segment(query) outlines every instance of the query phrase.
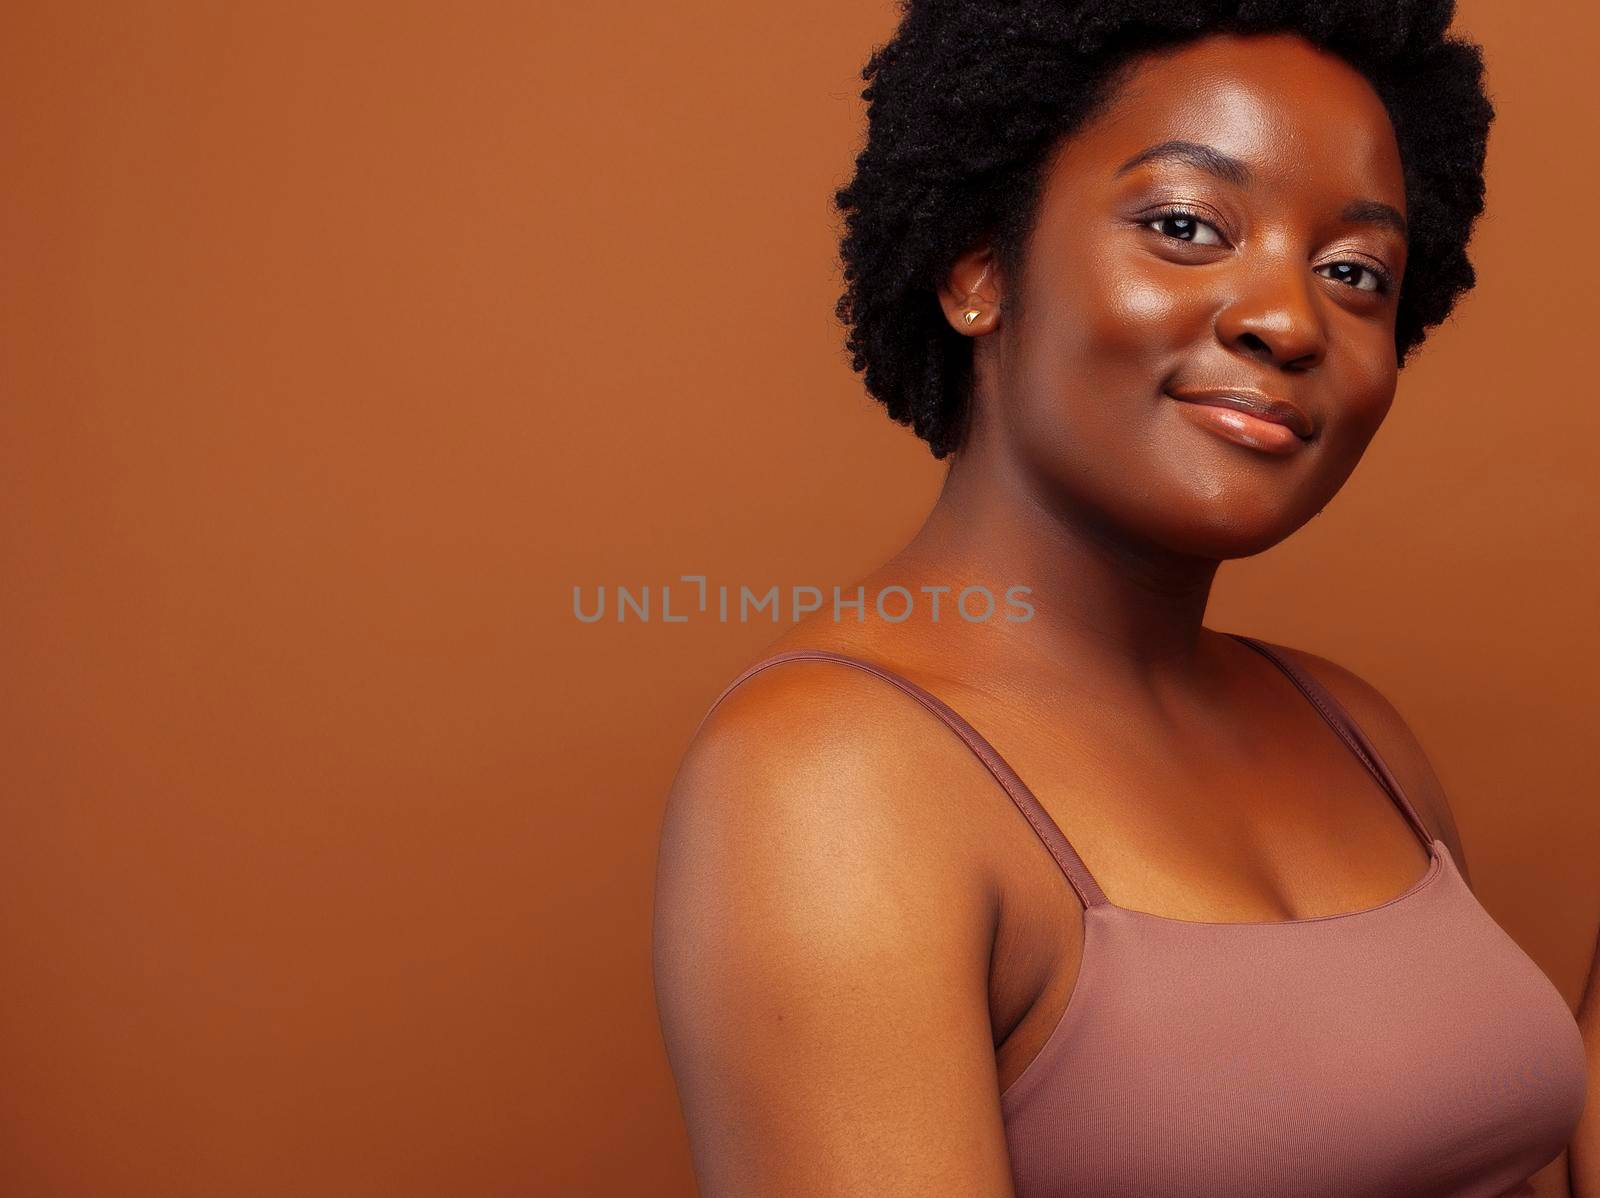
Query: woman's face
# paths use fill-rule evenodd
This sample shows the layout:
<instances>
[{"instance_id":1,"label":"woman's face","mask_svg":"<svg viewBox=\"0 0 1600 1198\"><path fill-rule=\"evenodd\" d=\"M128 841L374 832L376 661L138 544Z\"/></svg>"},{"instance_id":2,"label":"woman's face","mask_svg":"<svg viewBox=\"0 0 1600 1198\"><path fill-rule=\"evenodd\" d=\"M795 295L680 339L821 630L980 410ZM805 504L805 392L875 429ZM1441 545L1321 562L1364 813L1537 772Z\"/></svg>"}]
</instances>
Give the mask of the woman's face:
<instances>
[{"instance_id":1,"label":"woman's face","mask_svg":"<svg viewBox=\"0 0 1600 1198\"><path fill-rule=\"evenodd\" d=\"M978 366L983 433L1023 460L1050 497L1168 550L1223 559L1258 552L1283 539L1321 510L1350 475L1388 410L1396 384L1394 321L1406 250L1403 170L1389 117L1372 87L1349 66L1294 36L1213 36L1140 61L1099 116L1063 142L1047 169L1025 265L1023 313L986 344ZM1308 437L1226 406L1230 396L1300 412Z\"/></svg>"}]
</instances>

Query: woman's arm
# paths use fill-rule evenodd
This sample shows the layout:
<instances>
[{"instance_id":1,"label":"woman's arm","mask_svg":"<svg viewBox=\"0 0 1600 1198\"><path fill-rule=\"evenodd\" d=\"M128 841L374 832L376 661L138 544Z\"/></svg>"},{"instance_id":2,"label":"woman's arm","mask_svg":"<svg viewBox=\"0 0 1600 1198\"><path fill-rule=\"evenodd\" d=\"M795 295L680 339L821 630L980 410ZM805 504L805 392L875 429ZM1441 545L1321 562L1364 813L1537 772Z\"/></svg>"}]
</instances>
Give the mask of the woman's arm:
<instances>
[{"instance_id":1,"label":"woman's arm","mask_svg":"<svg viewBox=\"0 0 1600 1198\"><path fill-rule=\"evenodd\" d=\"M1569 1148L1568 1160L1569 1182L1572 1198L1600 1198L1600 935L1598 933L1585 990L1578 1008L1577 1017L1587 1050L1588 1082L1586 1106Z\"/></svg>"},{"instance_id":2,"label":"woman's arm","mask_svg":"<svg viewBox=\"0 0 1600 1198\"><path fill-rule=\"evenodd\" d=\"M1012 1198L988 1005L988 966L997 912L947 789L928 784L940 768L981 768L936 721L885 702L883 683L848 667L806 662L757 674L726 698L701 729L674 781L661 840L655 903L654 958L657 1003L701 1192L706 1197Z\"/></svg>"}]
</instances>

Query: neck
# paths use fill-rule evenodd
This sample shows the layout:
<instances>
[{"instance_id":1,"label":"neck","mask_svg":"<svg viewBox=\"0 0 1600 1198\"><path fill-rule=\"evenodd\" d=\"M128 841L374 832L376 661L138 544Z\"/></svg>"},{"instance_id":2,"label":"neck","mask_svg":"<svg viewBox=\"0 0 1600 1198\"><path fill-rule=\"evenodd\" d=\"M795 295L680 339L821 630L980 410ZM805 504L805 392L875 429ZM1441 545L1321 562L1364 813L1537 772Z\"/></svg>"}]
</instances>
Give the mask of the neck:
<instances>
[{"instance_id":1,"label":"neck","mask_svg":"<svg viewBox=\"0 0 1600 1198\"><path fill-rule=\"evenodd\" d=\"M1147 683L1193 674L1206 632L1202 623L1218 560L1180 554L1131 538L1069 501L1043 496L1016 466L1004 460L962 460L956 455L934 508L911 542L872 576L877 585L950 586L938 628L915 621L934 643L968 661L1003 668L1016 677L1059 678L1062 666ZM983 586L996 596L996 615L982 621L964 619L953 607L963 586ZM1031 588L1023 598L1034 610L1028 621L1006 620L1005 593L1013 585Z\"/></svg>"}]
</instances>

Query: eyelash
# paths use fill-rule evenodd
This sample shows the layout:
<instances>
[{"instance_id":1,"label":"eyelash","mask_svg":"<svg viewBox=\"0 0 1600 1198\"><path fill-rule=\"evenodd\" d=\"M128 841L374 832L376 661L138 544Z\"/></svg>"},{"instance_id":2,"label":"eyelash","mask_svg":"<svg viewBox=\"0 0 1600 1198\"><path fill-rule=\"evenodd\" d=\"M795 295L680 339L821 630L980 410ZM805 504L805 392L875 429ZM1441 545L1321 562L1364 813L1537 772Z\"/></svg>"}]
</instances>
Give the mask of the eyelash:
<instances>
[{"instance_id":1,"label":"eyelash","mask_svg":"<svg viewBox=\"0 0 1600 1198\"><path fill-rule=\"evenodd\" d=\"M1169 207L1147 214L1141 223L1147 227L1153 226L1167 220L1175 219L1188 220L1212 229L1225 244L1227 239L1212 221L1206 219L1195 211L1180 207ZM1324 266L1354 266L1372 274L1378 285L1373 289L1363 289L1346 283L1355 290L1371 290L1379 294L1386 294L1391 290L1393 281L1388 272L1370 263L1357 261L1345 261L1324 264ZM1171 238L1180 241L1186 240L1182 238Z\"/></svg>"}]
</instances>

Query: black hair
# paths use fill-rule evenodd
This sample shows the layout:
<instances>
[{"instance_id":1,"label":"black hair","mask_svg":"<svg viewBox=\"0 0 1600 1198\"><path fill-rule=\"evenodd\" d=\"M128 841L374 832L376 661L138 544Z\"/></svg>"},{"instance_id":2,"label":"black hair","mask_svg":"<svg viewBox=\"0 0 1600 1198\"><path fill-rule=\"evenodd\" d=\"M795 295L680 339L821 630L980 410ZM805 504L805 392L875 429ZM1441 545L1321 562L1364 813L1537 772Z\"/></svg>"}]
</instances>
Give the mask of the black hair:
<instances>
[{"instance_id":1,"label":"black hair","mask_svg":"<svg viewBox=\"0 0 1600 1198\"><path fill-rule=\"evenodd\" d=\"M1215 33L1292 32L1344 59L1371 83L1389 113L1399 146L1407 194L1408 264L1397 306L1396 355L1400 365L1476 279L1465 249L1484 197L1483 167L1492 106L1484 88L1481 48L1448 32L1455 0L901 0L902 18L891 40L874 50L865 66L868 133L851 181L833 196L844 223L840 260L846 288L836 304L854 371L864 372L865 389L942 458L959 447L969 401L973 341L949 327L936 293L957 257L987 240L1008 280L1016 280L1036 210L1045 162L1052 148L1094 114L1138 55ZM1003 317L1019 288L1009 287L1000 307Z\"/></svg>"}]
</instances>

